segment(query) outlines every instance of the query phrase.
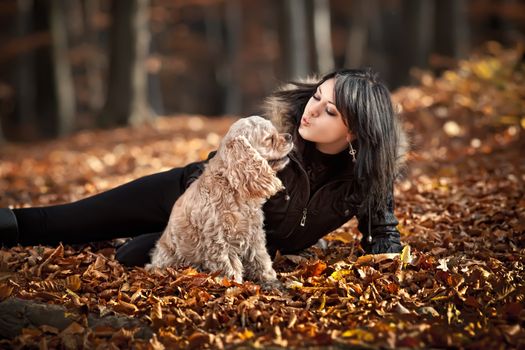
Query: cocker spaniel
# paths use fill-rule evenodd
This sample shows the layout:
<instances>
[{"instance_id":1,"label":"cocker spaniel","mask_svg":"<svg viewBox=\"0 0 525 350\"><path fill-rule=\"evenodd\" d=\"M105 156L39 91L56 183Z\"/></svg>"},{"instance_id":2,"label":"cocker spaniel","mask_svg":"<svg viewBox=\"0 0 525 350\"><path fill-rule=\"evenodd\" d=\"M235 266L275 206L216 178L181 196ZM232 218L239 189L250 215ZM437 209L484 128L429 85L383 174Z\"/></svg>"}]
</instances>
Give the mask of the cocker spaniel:
<instances>
[{"instance_id":1,"label":"cocker spaniel","mask_svg":"<svg viewBox=\"0 0 525 350\"><path fill-rule=\"evenodd\" d=\"M201 176L190 185L174 204L167 227L152 252L151 263L145 266L150 270L154 268L192 266L209 272L221 271L224 276L232 277L237 283L242 283L244 277L271 287L279 285L271 259L267 251L265 233L263 229L263 215L262 206L268 198L284 188L276 173L287 165L289 160L287 156L293 147L291 134L279 134L270 121L258 116L251 116L237 121L233 124L219 146L217 153L207 164Z\"/></svg>"}]
</instances>

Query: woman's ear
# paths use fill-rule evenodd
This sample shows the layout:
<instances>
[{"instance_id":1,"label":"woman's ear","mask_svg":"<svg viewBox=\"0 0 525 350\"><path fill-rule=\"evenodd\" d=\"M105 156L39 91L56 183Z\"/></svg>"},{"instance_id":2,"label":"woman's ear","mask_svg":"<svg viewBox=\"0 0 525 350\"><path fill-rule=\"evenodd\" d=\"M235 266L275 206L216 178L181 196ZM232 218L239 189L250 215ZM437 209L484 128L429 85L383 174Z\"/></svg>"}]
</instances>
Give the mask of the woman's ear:
<instances>
[{"instance_id":1,"label":"woman's ear","mask_svg":"<svg viewBox=\"0 0 525 350\"><path fill-rule=\"evenodd\" d=\"M350 131L349 130L346 136L346 141L349 142L353 141L355 138L352 132Z\"/></svg>"}]
</instances>

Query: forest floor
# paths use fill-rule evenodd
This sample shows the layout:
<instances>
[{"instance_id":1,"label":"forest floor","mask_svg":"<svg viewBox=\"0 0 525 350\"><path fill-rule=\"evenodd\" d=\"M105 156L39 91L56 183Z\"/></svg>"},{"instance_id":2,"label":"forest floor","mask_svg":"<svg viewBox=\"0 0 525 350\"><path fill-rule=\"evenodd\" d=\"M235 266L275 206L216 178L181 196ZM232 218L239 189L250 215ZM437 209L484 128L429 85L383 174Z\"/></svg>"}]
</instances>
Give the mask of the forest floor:
<instances>
[{"instance_id":1,"label":"forest floor","mask_svg":"<svg viewBox=\"0 0 525 350\"><path fill-rule=\"evenodd\" d=\"M327 237L328 248L313 247L298 255L277 255L274 265L287 291L266 292L250 281L239 285L229 280L187 269L148 273L142 268L126 268L115 261L113 242L76 246L44 246L4 248L0 251L0 332L2 348L134 348L138 349L299 347L340 348L457 348L476 349L525 348L525 138L525 68L516 51L500 51L461 62L457 69L436 77L422 72L419 86L398 89L393 96L412 142L406 175L395 188L396 212L405 249L402 254L363 256L354 219ZM216 146L234 119L229 117L178 116L158 119L150 125L101 131L85 131L61 140L28 144L10 144L0 147L0 206L22 207L68 202L92 195L139 177L202 159Z\"/></svg>"}]
</instances>

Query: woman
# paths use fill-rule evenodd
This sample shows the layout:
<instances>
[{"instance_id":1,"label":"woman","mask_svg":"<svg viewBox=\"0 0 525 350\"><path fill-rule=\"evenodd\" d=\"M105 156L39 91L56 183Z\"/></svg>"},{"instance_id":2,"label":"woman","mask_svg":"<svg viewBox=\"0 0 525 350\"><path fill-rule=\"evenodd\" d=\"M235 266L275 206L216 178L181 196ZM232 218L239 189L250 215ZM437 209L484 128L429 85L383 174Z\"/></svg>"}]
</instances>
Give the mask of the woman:
<instances>
[{"instance_id":1,"label":"woman","mask_svg":"<svg viewBox=\"0 0 525 350\"><path fill-rule=\"evenodd\" d=\"M290 164L278 174L286 188L268 200L264 207L267 245L272 255L277 249L284 253L297 252L314 244L325 235L356 216L359 223L358 228L363 235L362 246L367 253L399 252L401 248L399 231L395 228L398 223L394 215L393 186L405 153L405 138L396 118L388 89L379 81L371 70L340 70L328 74L317 82L295 83L275 92L266 102L267 115L281 131L293 133L296 147L290 155ZM141 178L113 189L73 203L39 208L0 209L0 242L5 245L19 244L26 245L38 244L79 243L123 237L136 236L117 250L116 258L126 265L142 265L148 262L150 250L166 225L174 202L192 182L202 173L204 162L196 162L183 167Z\"/></svg>"}]
</instances>

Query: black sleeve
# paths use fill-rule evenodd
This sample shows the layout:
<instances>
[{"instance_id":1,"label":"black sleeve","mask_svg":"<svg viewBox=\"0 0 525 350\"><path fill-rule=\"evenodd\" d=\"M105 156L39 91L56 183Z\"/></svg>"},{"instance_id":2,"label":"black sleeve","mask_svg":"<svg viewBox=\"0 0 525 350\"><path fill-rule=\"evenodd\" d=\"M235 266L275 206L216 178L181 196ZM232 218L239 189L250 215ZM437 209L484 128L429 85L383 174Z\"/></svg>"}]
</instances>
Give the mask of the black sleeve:
<instances>
[{"instance_id":1,"label":"black sleeve","mask_svg":"<svg viewBox=\"0 0 525 350\"><path fill-rule=\"evenodd\" d=\"M215 156L217 151L213 151L209 153L209 154L206 160L197 162L191 163L185 166L184 170L183 181L182 186L186 189L203 173L205 164L211 159Z\"/></svg>"},{"instance_id":2,"label":"black sleeve","mask_svg":"<svg viewBox=\"0 0 525 350\"><path fill-rule=\"evenodd\" d=\"M400 235L396 226L399 223L394 213L394 204L393 193L390 193L387 199L387 204L385 209L370 213L369 210L365 210L357 216L358 222L358 229L363 235L362 245L365 250L373 252L390 252L393 248L398 249L398 244ZM395 247L392 246L395 242Z\"/></svg>"}]
</instances>

